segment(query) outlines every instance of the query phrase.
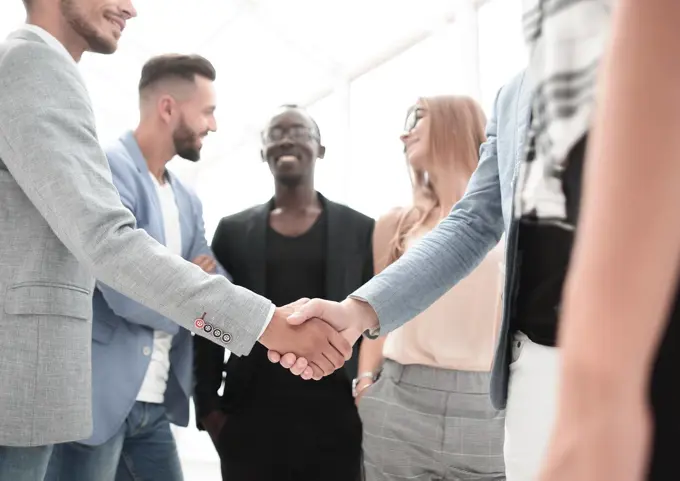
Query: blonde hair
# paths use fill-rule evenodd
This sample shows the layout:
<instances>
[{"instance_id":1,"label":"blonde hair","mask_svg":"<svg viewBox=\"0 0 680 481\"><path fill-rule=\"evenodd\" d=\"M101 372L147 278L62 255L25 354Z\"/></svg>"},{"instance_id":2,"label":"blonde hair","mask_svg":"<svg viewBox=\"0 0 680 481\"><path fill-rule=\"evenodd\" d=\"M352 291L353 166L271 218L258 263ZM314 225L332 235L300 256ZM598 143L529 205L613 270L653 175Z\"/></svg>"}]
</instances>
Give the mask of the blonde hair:
<instances>
[{"instance_id":1,"label":"blonde hair","mask_svg":"<svg viewBox=\"0 0 680 481\"><path fill-rule=\"evenodd\" d=\"M409 171L413 189L413 205L402 213L399 219L395 235L390 243L389 262L394 262L406 251L406 240L414 233L422 227L434 211L441 207L441 202L429 181L428 172L436 172L441 178L454 177L463 178L468 181L478 164L480 146L486 140L485 131L486 118L479 104L468 96L437 96L421 98L417 103L424 107L430 120L429 140L429 150L428 169L413 169L409 164Z\"/></svg>"}]
</instances>

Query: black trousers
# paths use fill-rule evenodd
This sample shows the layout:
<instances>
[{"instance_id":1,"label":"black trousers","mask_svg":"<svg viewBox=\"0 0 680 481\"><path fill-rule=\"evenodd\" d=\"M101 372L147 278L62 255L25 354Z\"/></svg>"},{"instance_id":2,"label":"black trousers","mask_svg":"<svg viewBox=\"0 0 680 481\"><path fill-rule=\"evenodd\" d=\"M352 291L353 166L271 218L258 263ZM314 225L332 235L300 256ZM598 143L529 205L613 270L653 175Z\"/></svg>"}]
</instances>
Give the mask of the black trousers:
<instances>
[{"instance_id":1,"label":"black trousers","mask_svg":"<svg viewBox=\"0 0 680 481\"><path fill-rule=\"evenodd\" d=\"M311 401L301 410L299 404L289 405L280 403L253 405L229 414L217 441L217 448L221 461L223 481L360 481L362 477L362 430L360 418L353 402L349 401L320 408Z\"/></svg>"}]
</instances>

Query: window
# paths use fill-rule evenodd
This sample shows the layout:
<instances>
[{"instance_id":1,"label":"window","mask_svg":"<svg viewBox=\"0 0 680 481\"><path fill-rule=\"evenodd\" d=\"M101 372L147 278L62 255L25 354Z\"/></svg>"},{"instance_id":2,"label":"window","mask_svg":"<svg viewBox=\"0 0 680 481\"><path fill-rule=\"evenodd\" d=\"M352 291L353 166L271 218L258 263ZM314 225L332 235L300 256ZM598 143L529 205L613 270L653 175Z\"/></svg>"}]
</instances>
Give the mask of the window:
<instances>
[{"instance_id":1,"label":"window","mask_svg":"<svg viewBox=\"0 0 680 481\"><path fill-rule=\"evenodd\" d=\"M528 60L522 30L522 0L492 0L485 2L478 10L479 34L479 57L482 104L487 114L490 114L498 90L516 74L526 66Z\"/></svg>"}]
</instances>

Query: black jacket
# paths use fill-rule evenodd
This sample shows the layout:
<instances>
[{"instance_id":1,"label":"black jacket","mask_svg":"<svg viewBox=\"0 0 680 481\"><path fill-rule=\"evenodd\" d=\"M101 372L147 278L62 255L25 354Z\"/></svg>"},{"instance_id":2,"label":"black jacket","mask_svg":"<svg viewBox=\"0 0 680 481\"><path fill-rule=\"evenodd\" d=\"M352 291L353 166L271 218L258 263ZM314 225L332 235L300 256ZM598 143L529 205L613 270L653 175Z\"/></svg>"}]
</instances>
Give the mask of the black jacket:
<instances>
[{"instance_id":1,"label":"black jacket","mask_svg":"<svg viewBox=\"0 0 680 481\"><path fill-rule=\"evenodd\" d=\"M348 207L329 201L319 194L319 198L327 215L327 243L326 290L328 300L341 301L373 276L372 240L374 220ZM272 201L222 219L213 238L212 247L217 260L231 275L234 283L264 296L266 284L265 273L266 269L265 242ZM223 361L225 352L223 347L195 336L195 384L194 398L199 429L203 429L199 420L214 410L218 409L228 412L236 405L249 400L241 399L252 376L256 375L265 348L257 343L250 355L241 357L231 355L226 365ZM357 342L352 360L345 365L348 380L356 376L358 351ZM224 395L217 394L226 373Z\"/></svg>"}]
</instances>

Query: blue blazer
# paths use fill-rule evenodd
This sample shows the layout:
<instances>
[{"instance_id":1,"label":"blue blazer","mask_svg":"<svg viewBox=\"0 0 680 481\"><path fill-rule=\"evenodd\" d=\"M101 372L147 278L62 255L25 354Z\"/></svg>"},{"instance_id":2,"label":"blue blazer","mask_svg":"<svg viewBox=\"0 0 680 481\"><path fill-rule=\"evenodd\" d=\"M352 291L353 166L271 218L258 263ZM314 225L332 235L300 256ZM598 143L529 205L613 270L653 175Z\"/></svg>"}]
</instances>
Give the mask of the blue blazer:
<instances>
[{"instance_id":1,"label":"blue blazer","mask_svg":"<svg viewBox=\"0 0 680 481\"><path fill-rule=\"evenodd\" d=\"M122 426L136 401L151 358L154 330L162 330L174 335L170 356L171 365L165 397L166 414L172 423L187 427L189 419L189 402L192 386L193 343L191 333L168 319L115 291L104 284L98 283L93 296L92 355L93 435L81 443L98 446L110 439ZM132 132L127 132L107 152L113 180L123 203L136 217L137 225L160 243L165 244L163 219L159 200L145 160ZM179 213L182 241L182 257L189 260L203 254L213 255L206 242L201 201L168 171L168 179L173 189Z\"/></svg>"},{"instance_id":2,"label":"blue blazer","mask_svg":"<svg viewBox=\"0 0 680 481\"><path fill-rule=\"evenodd\" d=\"M354 293L353 296L368 301L378 314L382 335L401 326L424 310L477 267L505 232L506 236L506 267L502 321L493 365L490 392L493 403L499 410L506 406L512 334L510 323L511 303L517 265L517 223L513 218L513 205L520 161L524 153L527 131L530 119L532 88L523 71L500 90L495 101L494 111L486 126L487 141L481 146L479 165L469 181L466 193L453 208L450 214L430 233L410 249L398 260Z\"/></svg>"}]
</instances>

